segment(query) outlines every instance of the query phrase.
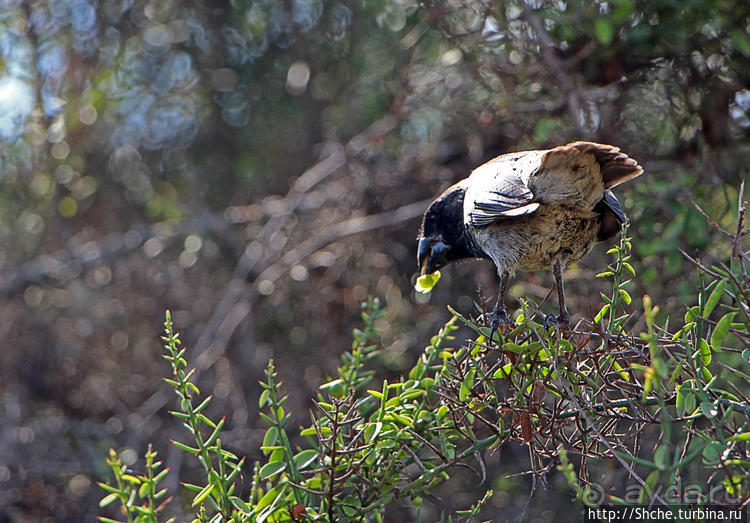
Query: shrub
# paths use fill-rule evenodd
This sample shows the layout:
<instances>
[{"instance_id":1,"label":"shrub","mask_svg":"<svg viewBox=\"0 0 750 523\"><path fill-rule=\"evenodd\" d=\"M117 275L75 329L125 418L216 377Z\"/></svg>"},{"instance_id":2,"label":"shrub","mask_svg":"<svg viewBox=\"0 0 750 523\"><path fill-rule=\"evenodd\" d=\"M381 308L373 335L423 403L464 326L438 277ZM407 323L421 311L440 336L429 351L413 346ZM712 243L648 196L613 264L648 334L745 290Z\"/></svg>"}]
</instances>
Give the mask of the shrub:
<instances>
[{"instance_id":1,"label":"shrub","mask_svg":"<svg viewBox=\"0 0 750 523\"><path fill-rule=\"evenodd\" d=\"M609 292L601 294L604 304L592 320L582 320L570 331L544 327L537 306L524 300L515 326L488 340L489 326L451 310L452 317L432 339L408 373L400 381L376 383L369 365L379 354L375 322L385 315L377 299L370 299L362 308L363 330L355 330L352 349L344 353L335 378L321 386L309 424L291 439L286 399L272 360L268 365L259 402L267 428L261 447L265 460L254 465L248 497L237 496L237 482L245 461L221 446L222 419L216 422L203 413L211 398L201 398L167 312L164 342L173 375L165 381L178 393L179 409L172 414L183 421L190 441L173 443L198 460L205 470L205 481L184 487L193 491L192 506L197 521L319 521L382 520L386 506L396 502L409 505L418 521L429 493L459 466L471 467L484 483L486 472L481 453L515 441L529 448L529 471L536 480L560 471L574 494L584 505L653 503L744 504L750 495L750 403L745 392L750 389L750 259L742 247L744 207L741 190L737 230L721 230L731 244L731 259L709 266L688 256L698 271L697 305L687 307L682 325L675 330L655 322L657 307L647 295L635 301L627 290L637 271L629 264L631 241L624 232L618 245L609 250L613 262L598 276L609 282ZM144 475L131 474L112 451L109 460L115 482L106 484L102 507L118 501L128 521L156 521L164 509L168 494L157 486L166 473L149 447ZM637 487L601 486L591 480L591 470L605 463L618 467ZM493 493L487 489L473 505L455 515L461 520L478 517ZM475 333L463 346L455 347L453 333L461 322ZM292 445L292 439L306 442L305 446ZM639 336L627 333L640 327Z\"/></svg>"}]
</instances>

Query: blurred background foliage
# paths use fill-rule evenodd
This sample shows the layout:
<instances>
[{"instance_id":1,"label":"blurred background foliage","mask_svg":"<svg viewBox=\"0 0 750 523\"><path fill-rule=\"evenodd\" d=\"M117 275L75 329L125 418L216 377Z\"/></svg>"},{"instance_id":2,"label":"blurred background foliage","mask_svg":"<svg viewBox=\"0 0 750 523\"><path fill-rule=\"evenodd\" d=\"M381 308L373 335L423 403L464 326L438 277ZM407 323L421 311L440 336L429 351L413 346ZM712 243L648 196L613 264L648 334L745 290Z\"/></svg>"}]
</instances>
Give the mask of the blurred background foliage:
<instances>
[{"instance_id":1,"label":"blurred background foliage","mask_svg":"<svg viewBox=\"0 0 750 523\"><path fill-rule=\"evenodd\" d=\"M695 304L697 277L677 248L708 260L729 254L714 246L717 234L695 210L694 201L731 231L738 188L750 162L750 3L730 0L497 1L325 0L146 1L142 0L4 0L0 2L0 458L0 520L93 518L100 495L93 482L105 474L106 449L113 445L133 462L150 440L163 449L176 426L166 413L173 399L157 379L165 373L159 338L163 309L169 307L198 368L201 390L214 394L213 409L232 413L224 446L253 459L264 431L256 422L258 382L271 355L291 394L289 406L305 424L311 395L350 343L362 299L374 294L386 302L384 373L399 375L449 315L444 305L472 314L478 282L491 296L496 282L489 263L466 263L449 269L430 297L413 294L415 235L425 202L487 159L508 151L555 146L578 138L613 143L641 162L646 175L617 190L631 220L638 293L648 291L665 317L682 318L686 304ZM600 307L598 270L606 262L600 248L567 275L572 316L591 318ZM507 514L520 513L530 484L495 467L493 506ZM519 274L509 292L544 299L552 283L549 274ZM475 479L469 477L441 503L461 508ZM179 452L166 454L173 484L182 470ZM525 450L505 451L502 461L524 463ZM628 328L643 329L642 317L632 316ZM532 517L551 517L540 507Z\"/></svg>"}]
</instances>

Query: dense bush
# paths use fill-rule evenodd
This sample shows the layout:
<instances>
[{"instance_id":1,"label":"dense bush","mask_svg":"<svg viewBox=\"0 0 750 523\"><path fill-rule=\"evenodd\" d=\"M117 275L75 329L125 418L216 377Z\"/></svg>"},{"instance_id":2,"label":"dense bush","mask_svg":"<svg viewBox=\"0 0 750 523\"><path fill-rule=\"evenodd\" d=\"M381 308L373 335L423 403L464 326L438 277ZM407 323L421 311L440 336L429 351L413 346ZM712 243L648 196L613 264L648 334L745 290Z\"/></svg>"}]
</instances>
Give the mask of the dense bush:
<instances>
[{"instance_id":1,"label":"dense bush","mask_svg":"<svg viewBox=\"0 0 750 523\"><path fill-rule=\"evenodd\" d=\"M608 250L614 261L598 275L612 284L596 317L581 320L573 330L543 327L536 304L524 300L515 324L488 341L489 328L452 310L453 317L433 338L410 370L398 382L376 382L371 364L378 356L376 321L384 315L378 300L371 299L362 307L363 330L355 330L352 349L344 353L335 378L322 385L311 412L312 424L298 431L290 427L284 392L273 363L269 363L259 400L260 416L268 426L261 449L265 458L254 465L251 478L241 478L244 461L222 446L220 435L226 418L216 422L203 413L211 398L203 398L193 382L185 355L167 312L165 344L174 375L165 381L178 393L179 409L172 414L184 422L189 440L173 444L198 459L205 470L204 482L184 485L191 494L189 505L199 521L321 521L382 520L390 504L407 506L416 521L436 521L435 508L429 508L431 491L458 467L471 468L482 485L488 477L483 455L515 441L528 449L528 472L537 481L560 472L581 504L704 504L744 505L750 497L750 402L746 394L750 387L750 259L742 244L744 203L741 199L737 229L730 233L711 221L729 240L731 257L710 267L688 257L698 268L698 304L685 310L684 321L677 327L656 324L657 306L647 294L634 301L628 289L637 272L630 262L631 239L623 234L618 245ZM111 450L109 462L116 476L101 504L120 502L129 519L157 520L167 494L156 485L164 475L149 448L145 474L133 475ZM597 484L595 472L604 466L617 466L638 488ZM492 508L483 509L494 492L490 489L471 506L440 519L492 517ZM457 321L476 331L460 348L453 344ZM646 330L636 336L625 327L631 315L642 312ZM504 469L499 474L511 474L519 471Z\"/></svg>"}]
</instances>

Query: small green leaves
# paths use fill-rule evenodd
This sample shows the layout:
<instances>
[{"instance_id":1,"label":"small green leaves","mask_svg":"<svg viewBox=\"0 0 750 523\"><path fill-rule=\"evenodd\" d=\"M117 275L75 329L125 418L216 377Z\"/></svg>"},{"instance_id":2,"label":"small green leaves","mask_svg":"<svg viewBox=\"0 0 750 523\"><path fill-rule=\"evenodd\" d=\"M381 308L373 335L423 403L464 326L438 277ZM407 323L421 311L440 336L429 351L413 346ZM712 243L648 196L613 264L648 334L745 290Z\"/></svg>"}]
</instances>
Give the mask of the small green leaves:
<instances>
[{"instance_id":1,"label":"small green leaves","mask_svg":"<svg viewBox=\"0 0 750 523\"><path fill-rule=\"evenodd\" d=\"M639 492L638 501L639 504L646 504L654 491L660 476L660 470L653 470L647 477L644 484Z\"/></svg>"},{"instance_id":2,"label":"small green leaves","mask_svg":"<svg viewBox=\"0 0 750 523\"><path fill-rule=\"evenodd\" d=\"M729 312L720 319L714 329L710 340L711 348L715 351L721 350L722 344L729 331L735 312Z\"/></svg>"},{"instance_id":3,"label":"small green leaves","mask_svg":"<svg viewBox=\"0 0 750 523\"><path fill-rule=\"evenodd\" d=\"M286 468L286 464L282 461L277 461L275 462L270 462L263 466L260 470L260 478L266 480L282 471Z\"/></svg>"},{"instance_id":4,"label":"small green leaves","mask_svg":"<svg viewBox=\"0 0 750 523\"><path fill-rule=\"evenodd\" d=\"M660 445L656 450L654 454L654 462L658 469L658 470L662 471L666 470L668 466L669 452L669 447L666 445Z\"/></svg>"},{"instance_id":5,"label":"small green leaves","mask_svg":"<svg viewBox=\"0 0 750 523\"><path fill-rule=\"evenodd\" d=\"M474 384L475 372L474 370L470 370L466 375L463 380L460 387L459 396L459 401L466 401L470 394Z\"/></svg>"},{"instance_id":6,"label":"small green leaves","mask_svg":"<svg viewBox=\"0 0 750 523\"><path fill-rule=\"evenodd\" d=\"M707 300L703 309L703 317L708 318L716 306L719 302L723 294L726 287L727 281L722 279L716 285L713 289Z\"/></svg>"},{"instance_id":7,"label":"small green leaves","mask_svg":"<svg viewBox=\"0 0 750 523\"><path fill-rule=\"evenodd\" d=\"M703 366L708 366L711 362L711 350L708 345L705 339L701 338L698 343L699 347L699 353Z\"/></svg>"},{"instance_id":8,"label":"small green leaves","mask_svg":"<svg viewBox=\"0 0 750 523\"><path fill-rule=\"evenodd\" d=\"M603 317L607 314L611 306L609 303L608 303L603 305L603 306L597 314L594 319L594 322L598 324L602 321Z\"/></svg>"},{"instance_id":9,"label":"small green leaves","mask_svg":"<svg viewBox=\"0 0 750 523\"><path fill-rule=\"evenodd\" d=\"M688 380L679 386L677 390L676 405L677 414L680 416L692 415L696 408L696 395L693 389L694 384L694 380Z\"/></svg>"},{"instance_id":10,"label":"small green leaves","mask_svg":"<svg viewBox=\"0 0 750 523\"><path fill-rule=\"evenodd\" d=\"M270 395L270 390L266 389L264 389L259 398L258 404L259 408L263 408L265 406L269 399Z\"/></svg>"},{"instance_id":11,"label":"small green leaves","mask_svg":"<svg viewBox=\"0 0 750 523\"><path fill-rule=\"evenodd\" d=\"M717 463L719 460L724 450L725 446L721 442L715 441L708 441L702 451L702 456L705 462L710 463Z\"/></svg>"},{"instance_id":12,"label":"small green leaves","mask_svg":"<svg viewBox=\"0 0 750 523\"><path fill-rule=\"evenodd\" d=\"M145 455L146 460L145 473L135 475L127 473L127 466L123 464L114 449L110 449L107 461L115 477L115 486L102 483L97 484L108 493L99 502L99 507L105 507L119 500L123 512L132 520L137 517L137 521L157 522L157 513L165 503L166 489L159 490L158 485L166 476L170 469L162 468L162 462L157 460L157 454L149 445ZM98 518L102 521L115 521L105 518Z\"/></svg>"},{"instance_id":13,"label":"small green leaves","mask_svg":"<svg viewBox=\"0 0 750 523\"><path fill-rule=\"evenodd\" d=\"M369 423L365 429L364 434L364 438L366 443L372 443L377 437L380 433L383 427L383 423L379 422L375 422L373 423Z\"/></svg>"},{"instance_id":14,"label":"small green leaves","mask_svg":"<svg viewBox=\"0 0 750 523\"><path fill-rule=\"evenodd\" d=\"M270 448L276 445L278 441L279 437L279 429L275 426L271 426L266 432L263 441L262 446L266 448ZM268 452L264 451L265 454L268 454Z\"/></svg>"},{"instance_id":15,"label":"small green leaves","mask_svg":"<svg viewBox=\"0 0 750 523\"><path fill-rule=\"evenodd\" d=\"M100 500L99 505L100 507L104 507L119 499L118 498L120 497L115 493L111 493ZM102 485L101 483L100 486Z\"/></svg>"},{"instance_id":16,"label":"small green leaves","mask_svg":"<svg viewBox=\"0 0 750 523\"><path fill-rule=\"evenodd\" d=\"M215 485L210 483L204 487L194 498L192 502L192 506L197 506L214 491Z\"/></svg>"}]
</instances>

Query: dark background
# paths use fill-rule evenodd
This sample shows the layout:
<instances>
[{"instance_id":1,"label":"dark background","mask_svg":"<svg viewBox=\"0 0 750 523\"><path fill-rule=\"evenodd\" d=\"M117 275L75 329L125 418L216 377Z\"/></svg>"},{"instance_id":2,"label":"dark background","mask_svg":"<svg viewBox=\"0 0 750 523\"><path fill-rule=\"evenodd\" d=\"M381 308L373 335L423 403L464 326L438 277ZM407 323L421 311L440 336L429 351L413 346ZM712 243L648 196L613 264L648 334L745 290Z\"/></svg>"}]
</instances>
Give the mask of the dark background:
<instances>
[{"instance_id":1,"label":"dark background","mask_svg":"<svg viewBox=\"0 0 750 523\"><path fill-rule=\"evenodd\" d=\"M0 7L0 520L91 520L97 513L108 448L115 447L134 468L151 440L171 469L169 486L199 473L167 442L181 430L167 412L175 398L159 379L169 371L159 348L164 310L170 308L205 394L214 394L211 415L228 415L224 446L256 460L265 426L257 416L258 381L270 356L285 382L295 426L309 422L310 399L351 343L351 330L359 325L359 304L372 294L386 303L380 376L397 375L413 361L448 315L446 303L472 314L478 284L493 296L495 279L490 263L469 262L448 268L431 296L414 295L417 220L427 201L484 161L501 153L586 139L616 144L642 164L646 174L616 191L632 223L635 298L648 291L663 316L681 321L686 304L695 303L696 274L677 248L709 260L727 255L727 246L692 206L694 201L731 231L739 186L750 160L750 3L721 0L593 1L499 1L321 0L188 1L5 0ZM492 505L503 519L518 515L531 489L531 480L507 476L528 468L527 450L510 447L489 458ZM597 313L603 282L593 277L608 260L601 247L565 275L573 320ZM528 514L530 519L565 519L558 507L570 507L567 489L561 480L548 485ZM476 477L463 471L441 498L425 500L445 509L467 508L474 500ZM550 274L520 273L509 294L543 300L552 282ZM637 334L643 326L636 311L627 325Z\"/></svg>"}]
</instances>

